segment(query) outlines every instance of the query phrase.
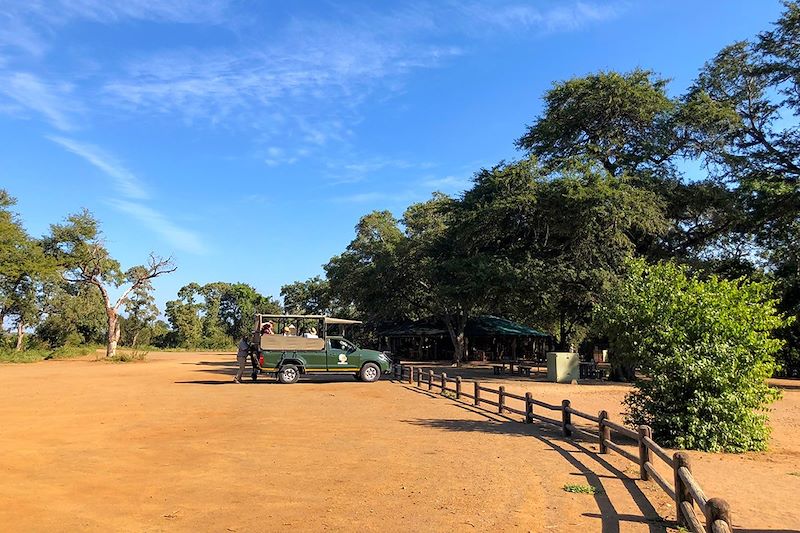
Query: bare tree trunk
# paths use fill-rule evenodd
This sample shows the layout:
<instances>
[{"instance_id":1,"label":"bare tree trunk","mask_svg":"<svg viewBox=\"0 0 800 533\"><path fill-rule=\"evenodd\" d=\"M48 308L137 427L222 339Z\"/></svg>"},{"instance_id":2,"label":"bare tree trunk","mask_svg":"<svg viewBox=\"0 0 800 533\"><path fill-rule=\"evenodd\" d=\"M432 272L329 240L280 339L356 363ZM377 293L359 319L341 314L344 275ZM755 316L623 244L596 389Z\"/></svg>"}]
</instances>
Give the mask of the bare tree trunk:
<instances>
[{"instance_id":1,"label":"bare tree trunk","mask_svg":"<svg viewBox=\"0 0 800 533\"><path fill-rule=\"evenodd\" d=\"M22 321L19 321L17 325L17 336L16 351L22 351L23 346L24 332L24 325Z\"/></svg>"},{"instance_id":2,"label":"bare tree trunk","mask_svg":"<svg viewBox=\"0 0 800 533\"><path fill-rule=\"evenodd\" d=\"M107 309L108 321L108 336L106 357L114 357L116 354L116 350L120 335L120 327L118 313L112 309Z\"/></svg>"},{"instance_id":3,"label":"bare tree trunk","mask_svg":"<svg viewBox=\"0 0 800 533\"><path fill-rule=\"evenodd\" d=\"M132 347L134 347L135 348L137 344L137 340L141 330L137 330L132 340Z\"/></svg>"}]
</instances>

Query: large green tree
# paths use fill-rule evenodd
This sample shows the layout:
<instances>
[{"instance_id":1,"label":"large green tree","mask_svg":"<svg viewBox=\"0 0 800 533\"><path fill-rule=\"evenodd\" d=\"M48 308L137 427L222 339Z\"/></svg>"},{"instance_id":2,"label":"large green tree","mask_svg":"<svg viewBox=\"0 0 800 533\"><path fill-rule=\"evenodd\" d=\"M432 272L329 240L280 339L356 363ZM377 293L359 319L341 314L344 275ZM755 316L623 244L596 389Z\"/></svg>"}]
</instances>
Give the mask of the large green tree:
<instances>
[{"instance_id":1,"label":"large green tree","mask_svg":"<svg viewBox=\"0 0 800 533\"><path fill-rule=\"evenodd\" d=\"M125 325L131 346L136 347L142 333L150 330L158 317L159 312L152 294L152 282L148 279L132 290L124 305L126 315Z\"/></svg>"},{"instance_id":2,"label":"large green tree","mask_svg":"<svg viewBox=\"0 0 800 533\"><path fill-rule=\"evenodd\" d=\"M170 324L175 344L187 348L223 348L232 345L237 338L251 331L253 327L253 318L256 313L279 313L281 308L278 302L272 298L262 295L255 289L249 285L241 283L214 282L202 286L196 283L189 283L178 291L178 298L167 302L165 312Z\"/></svg>"},{"instance_id":3,"label":"large green tree","mask_svg":"<svg viewBox=\"0 0 800 533\"><path fill-rule=\"evenodd\" d=\"M646 70L637 69L627 73L601 72L557 83L544 97L545 109L516 144L536 157L549 169L560 170L572 166L575 160L594 162L612 176L626 179L630 184L657 194L661 199L668 228L658 234L631 235L639 252L655 259L675 257L711 271L731 271L736 274L751 270L749 238L741 223L744 216L740 196L723 183L693 170L688 181L679 170L681 162L697 156L699 141L694 123L706 119L705 111L667 94L667 81Z\"/></svg>"},{"instance_id":4,"label":"large green tree","mask_svg":"<svg viewBox=\"0 0 800 533\"><path fill-rule=\"evenodd\" d=\"M774 275L781 295L780 309L800 318L800 275L797 270L800 235L800 105L800 3L786 2L784 12L772 29L757 36L754 40L737 42L725 48L705 66L685 98L688 128L695 141L695 154L702 158L715 177L733 186L745 213L739 224L752 238L769 274ZM794 326L782 329L782 336L788 341L782 358L786 364L794 365L799 351L800 327L796 321Z\"/></svg>"},{"instance_id":5,"label":"large green tree","mask_svg":"<svg viewBox=\"0 0 800 533\"><path fill-rule=\"evenodd\" d=\"M28 235L16 214L10 211L17 201L4 190L0 189L0 328L8 317L15 326L17 336L16 349L22 351L24 334L27 328L36 326L42 316L44 296L42 290L43 284L55 276L55 264L43 253L41 243Z\"/></svg>"},{"instance_id":6,"label":"large green tree","mask_svg":"<svg viewBox=\"0 0 800 533\"><path fill-rule=\"evenodd\" d=\"M507 314L553 331L562 347L578 341L590 320L593 307L608 287L624 270L626 262L635 252L632 234L657 234L664 229L660 202L654 193L633 186L623 177L616 177L595 166L576 163L555 175L532 160L500 165L476 174L474 187L467 191L459 204L458 229L463 235L460 240L466 247L465 256L474 258L479 277L495 300L494 307Z\"/></svg>"},{"instance_id":7,"label":"large green tree","mask_svg":"<svg viewBox=\"0 0 800 533\"><path fill-rule=\"evenodd\" d=\"M64 281L72 284L93 286L99 292L104 304L107 320L106 357L114 357L120 336L119 311L128 298L130 293L156 277L173 272L176 270L169 258L165 259L151 255L146 265L136 266L123 272L118 262L111 257L102 240L98 222L87 210L69 216L64 223L51 225L50 234L43 239L43 246L46 253L56 261ZM116 301L111 297L110 289L119 287L128 284Z\"/></svg>"}]
</instances>

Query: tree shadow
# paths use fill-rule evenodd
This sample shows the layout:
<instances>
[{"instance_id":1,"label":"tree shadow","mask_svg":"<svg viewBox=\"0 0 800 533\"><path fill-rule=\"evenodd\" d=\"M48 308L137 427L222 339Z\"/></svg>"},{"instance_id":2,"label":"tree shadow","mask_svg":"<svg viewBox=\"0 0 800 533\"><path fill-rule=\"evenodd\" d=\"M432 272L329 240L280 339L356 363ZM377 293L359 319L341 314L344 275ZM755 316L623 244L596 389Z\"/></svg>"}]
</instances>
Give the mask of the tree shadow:
<instances>
[{"instance_id":1,"label":"tree shadow","mask_svg":"<svg viewBox=\"0 0 800 533\"><path fill-rule=\"evenodd\" d=\"M599 489L593 496L600 511L600 515L587 513L583 516L600 518L603 533L619 533L621 522L634 522L647 524L650 532L665 532L669 527L674 527L674 523L661 517L647 497L632 478L606 460L599 454L585 446L586 441L576 438L564 439L559 430L538 424L526 424L506 416L488 412L480 408L454 402L453 405L482 417L485 420L441 419L427 419L405 420L406 423L447 431L462 432L477 432L535 438L557 453L579 472L575 474L584 477L589 484ZM618 512L603 485L604 480L612 479L620 481L641 513L640 515L623 514ZM599 467L614 475L606 475L595 472ZM428 391L423 391L424 395L429 395ZM570 443L575 449L569 449Z\"/></svg>"}]
</instances>

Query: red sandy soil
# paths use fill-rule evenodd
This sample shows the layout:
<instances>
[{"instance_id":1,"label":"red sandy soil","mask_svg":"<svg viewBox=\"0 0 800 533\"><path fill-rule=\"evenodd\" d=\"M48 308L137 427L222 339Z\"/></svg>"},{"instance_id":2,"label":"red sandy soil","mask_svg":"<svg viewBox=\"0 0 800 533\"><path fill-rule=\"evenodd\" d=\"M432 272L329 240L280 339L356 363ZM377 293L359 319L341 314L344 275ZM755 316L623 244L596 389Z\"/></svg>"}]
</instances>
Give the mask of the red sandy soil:
<instances>
[{"instance_id":1,"label":"red sandy soil","mask_svg":"<svg viewBox=\"0 0 800 533\"><path fill-rule=\"evenodd\" d=\"M0 531L453 531L671 531L672 503L653 483L634 481L639 468L616 454L596 455L593 444L564 440L558 432L531 425L388 380L372 384L359 383L347 377L318 378L287 386L265 381L235 385L230 382L234 367L233 354L151 353L146 362L123 364L78 360L0 366ZM693 454L697 475L709 495L726 497L733 507L735 524L769 531L800 529L796 499L800 478L788 474L798 469L798 444L792 440L800 420L800 391L790 388L776 408L773 452L740 456ZM555 402L569 396L576 408L593 412L606 407L614 417L626 388L614 385L553 385L509 377L508 390L530 390L543 400ZM594 495L564 493L566 483L591 484L603 491Z\"/></svg>"},{"instance_id":2,"label":"red sandy soil","mask_svg":"<svg viewBox=\"0 0 800 533\"><path fill-rule=\"evenodd\" d=\"M732 507L734 524L741 531L768 532L800 532L800 423L800 380L776 379L770 383L781 389L783 397L771 406L770 419L772 433L768 451L739 454L689 452L694 473L708 497L720 497L726 499ZM623 417L622 399L631 389L630 385L606 382L584 381L576 385L548 383L541 374L531 378L516 376L494 376L487 365L473 365L460 369L433 365L435 372L445 371L450 376L460 375L465 379L478 379L491 388L503 384L509 392L520 394L531 392L535 398L554 404L560 404L563 399L569 399L573 408L595 415L601 410L607 410L612 420L622 423ZM661 461L656 461L659 471L671 482L673 474ZM674 520L674 506L663 515ZM587 446L593 450L598 449L591 441ZM628 450L637 453L632 445Z\"/></svg>"}]
</instances>

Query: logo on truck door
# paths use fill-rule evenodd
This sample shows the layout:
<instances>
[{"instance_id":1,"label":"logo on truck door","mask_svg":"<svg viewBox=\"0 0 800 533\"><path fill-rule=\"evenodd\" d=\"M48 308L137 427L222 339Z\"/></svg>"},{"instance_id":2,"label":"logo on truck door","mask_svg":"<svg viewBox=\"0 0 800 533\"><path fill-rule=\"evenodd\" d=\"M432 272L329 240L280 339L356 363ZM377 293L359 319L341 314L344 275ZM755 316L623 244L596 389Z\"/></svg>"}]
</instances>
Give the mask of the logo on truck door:
<instances>
[{"instance_id":1,"label":"logo on truck door","mask_svg":"<svg viewBox=\"0 0 800 533\"><path fill-rule=\"evenodd\" d=\"M340 354L338 358L339 359L338 364L341 365L345 365L348 363L346 354Z\"/></svg>"}]
</instances>

